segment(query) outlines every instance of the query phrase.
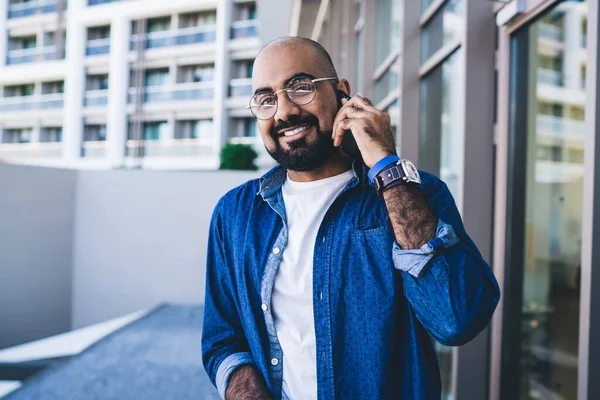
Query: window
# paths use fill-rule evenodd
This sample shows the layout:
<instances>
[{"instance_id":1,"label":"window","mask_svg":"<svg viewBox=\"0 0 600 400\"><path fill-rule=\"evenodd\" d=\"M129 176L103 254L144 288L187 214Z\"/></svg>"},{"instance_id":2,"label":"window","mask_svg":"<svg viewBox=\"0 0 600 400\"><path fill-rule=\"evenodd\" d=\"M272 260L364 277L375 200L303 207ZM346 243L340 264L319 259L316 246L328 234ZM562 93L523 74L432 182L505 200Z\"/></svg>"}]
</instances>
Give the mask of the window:
<instances>
[{"instance_id":1,"label":"window","mask_svg":"<svg viewBox=\"0 0 600 400\"><path fill-rule=\"evenodd\" d=\"M35 87L35 84L24 84L26 85L5 86L4 91L4 97L26 96L33 95Z\"/></svg>"},{"instance_id":2,"label":"window","mask_svg":"<svg viewBox=\"0 0 600 400\"><path fill-rule=\"evenodd\" d=\"M426 61L445 45L462 36L464 27L463 4L463 0L448 0L445 4L429 21L423 28L421 40L421 52L422 62Z\"/></svg>"},{"instance_id":3,"label":"window","mask_svg":"<svg viewBox=\"0 0 600 400\"><path fill-rule=\"evenodd\" d=\"M179 28L189 28L193 27L215 25L217 16L216 14L216 10L209 11L197 13L191 13L181 14L179 18Z\"/></svg>"},{"instance_id":4,"label":"window","mask_svg":"<svg viewBox=\"0 0 600 400\"><path fill-rule=\"evenodd\" d=\"M162 121L158 122L143 122L143 140L158 140L166 134L167 125L167 121Z\"/></svg>"},{"instance_id":5,"label":"window","mask_svg":"<svg viewBox=\"0 0 600 400\"><path fill-rule=\"evenodd\" d=\"M147 33L166 31L170 30L171 22L171 18L169 17L157 17L159 18L154 18L148 19L147 24Z\"/></svg>"},{"instance_id":6,"label":"window","mask_svg":"<svg viewBox=\"0 0 600 400\"><path fill-rule=\"evenodd\" d=\"M563 1L512 35L511 44L508 181L507 191L506 286L503 296L504 307L501 398L512 399L558 398L565 399L578 399L579 317L581 267L581 243L584 169L583 122L584 104L577 104L559 93L548 100L545 90L556 90L540 78L539 73L546 54L557 54L562 60L561 70L570 71L567 84L574 91L583 92L578 83L581 58L564 56L564 47L557 48L556 42L564 39L568 43L572 33L578 33L588 6L588 1Z\"/></svg>"},{"instance_id":7,"label":"window","mask_svg":"<svg viewBox=\"0 0 600 400\"><path fill-rule=\"evenodd\" d=\"M54 81L52 82L43 82L42 85L42 94L53 94L64 93L64 81Z\"/></svg>"},{"instance_id":8,"label":"window","mask_svg":"<svg viewBox=\"0 0 600 400\"><path fill-rule=\"evenodd\" d=\"M187 139L210 138L214 137L214 127L212 119L204 119L202 120L195 120L177 121L176 127L175 138L178 139Z\"/></svg>"},{"instance_id":9,"label":"window","mask_svg":"<svg viewBox=\"0 0 600 400\"><path fill-rule=\"evenodd\" d=\"M41 129L40 136L40 142L62 142L62 127L45 127Z\"/></svg>"},{"instance_id":10,"label":"window","mask_svg":"<svg viewBox=\"0 0 600 400\"><path fill-rule=\"evenodd\" d=\"M400 27L402 19L402 0L377 0L377 5L376 9L377 17L375 49L375 54L376 66L381 65L384 60L391 54L395 52L399 52L400 48L401 31Z\"/></svg>"},{"instance_id":11,"label":"window","mask_svg":"<svg viewBox=\"0 0 600 400\"><path fill-rule=\"evenodd\" d=\"M145 74L145 87L154 86L161 86L166 84L168 80L169 75L169 71L166 67L165 69L147 70Z\"/></svg>"},{"instance_id":12,"label":"window","mask_svg":"<svg viewBox=\"0 0 600 400\"><path fill-rule=\"evenodd\" d=\"M101 75L88 75L86 81L86 90L107 90L109 81L108 74L103 74Z\"/></svg>"},{"instance_id":13,"label":"window","mask_svg":"<svg viewBox=\"0 0 600 400\"><path fill-rule=\"evenodd\" d=\"M89 141L106 141L106 125L84 125L84 141L88 142Z\"/></svg>"},{"instance_id":14,"label":"window","mask_svg":"<svg viewBox=\"0 0 600 400\"><path fill-rule=\"evenodd\" d=\"M32 129L5 129L3 135L3 143L31 143L32 137Z\"/></svg>"},{"instance_id":15,"label":"window","mask_svg":"<svg viewBox=\"0 0 600 400\"><path fill-rule=\"evenodd\" d=\"M110 38L110 26L101 26L97 27L92 27L88 28L88 33L87 38L88 40L92 40L105 39Z\"/></svg>"},{"instance_id":16,"label":"window","mask_svg":"<svg viewBox=\"0 0 600 400\"><path fill-rule=\"evenodd\" d=\"M245 118L244 121L244 137L256 137L257 135L257 122L255 118Z\"/></svg>"},{"instance_id":17,"label":"window","mask_svg":"<svg viewBox=\"0 0 600 400\"><path fill-rule=\"evenodd\" d=\"M374 95L373 100L375 104L379 103L381 101L386 98L389 94L399 88L400 77L401 67L400 58L398 58L396 62L390 66L388 70L375 82L374 87Z\"/></svg>"}]
</instances>

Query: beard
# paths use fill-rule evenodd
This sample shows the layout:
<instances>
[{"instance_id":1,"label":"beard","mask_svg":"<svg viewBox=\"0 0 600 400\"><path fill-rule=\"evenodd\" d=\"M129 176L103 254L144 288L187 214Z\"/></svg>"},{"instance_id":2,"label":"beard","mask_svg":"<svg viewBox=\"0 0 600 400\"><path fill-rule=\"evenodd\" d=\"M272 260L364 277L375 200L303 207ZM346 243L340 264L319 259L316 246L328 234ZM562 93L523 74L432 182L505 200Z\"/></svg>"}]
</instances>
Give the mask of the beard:
<instances>
[{"instance_id":1,"label":"beard","mask_svg":"<svg viewBox=\"0 0 600 400\"><path fill-rule=\"evenodd\" d=\"M272 127L270 134L274 141L274 148L270 149L265 146L266 150L276 162L286 169L298 172L304 172L313 170L321 166L326 163L336 150L333 144L332 131L321 131L318 118L311 114L300 116L290 116L289 121L280 121ZM306 136L288 143L289 149L285 151L281 146L279 130L307 124L315 127L317 135L315 140L309 143Z\"/></svg>"}]
</instances>

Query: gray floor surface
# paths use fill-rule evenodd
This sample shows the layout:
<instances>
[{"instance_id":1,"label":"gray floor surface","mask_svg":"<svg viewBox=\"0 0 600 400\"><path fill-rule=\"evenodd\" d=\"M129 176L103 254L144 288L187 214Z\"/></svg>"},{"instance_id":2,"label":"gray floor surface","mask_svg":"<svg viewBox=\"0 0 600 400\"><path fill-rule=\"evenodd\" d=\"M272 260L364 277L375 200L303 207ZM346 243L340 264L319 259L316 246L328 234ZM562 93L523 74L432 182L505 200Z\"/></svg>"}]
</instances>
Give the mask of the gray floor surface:
<instances>
[{"instance_id":1,"label":"gray floor surface","mask_svg":"<svg viewBox=\"0 0 600 400\"><path fill-rule=\"evenodd\" d=\"M43 372L26 381L23 387L5 397L3 400L65 400L78 399L136 400L219 399L218 394L210 382L202 366L201 349L201 337L203 310L202 306L162 305L149 314L104 338L73 358L57 366Z\"/></svg>"}]
</instances>

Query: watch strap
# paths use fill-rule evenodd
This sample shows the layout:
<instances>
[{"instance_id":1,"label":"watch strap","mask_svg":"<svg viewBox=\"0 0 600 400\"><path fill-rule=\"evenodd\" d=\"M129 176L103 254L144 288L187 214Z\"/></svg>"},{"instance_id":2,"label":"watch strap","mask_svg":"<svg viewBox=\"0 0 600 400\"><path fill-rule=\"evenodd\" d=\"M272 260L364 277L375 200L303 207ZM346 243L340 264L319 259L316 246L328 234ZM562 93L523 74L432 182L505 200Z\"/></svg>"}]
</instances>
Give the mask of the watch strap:
<instances>
[{"instance_id":1,"label":"watch strap","mask_svg":"<svg viewBox=\"0 0 600 400\"><path fill-rule=\"evenodd\" d=\"M376 176L384 169L394 163L398 162L401 158L396 155L387 156L380 160L371 167L368 172L368 177L370 182L373 182Z\"/></svg>"}]
</instances>

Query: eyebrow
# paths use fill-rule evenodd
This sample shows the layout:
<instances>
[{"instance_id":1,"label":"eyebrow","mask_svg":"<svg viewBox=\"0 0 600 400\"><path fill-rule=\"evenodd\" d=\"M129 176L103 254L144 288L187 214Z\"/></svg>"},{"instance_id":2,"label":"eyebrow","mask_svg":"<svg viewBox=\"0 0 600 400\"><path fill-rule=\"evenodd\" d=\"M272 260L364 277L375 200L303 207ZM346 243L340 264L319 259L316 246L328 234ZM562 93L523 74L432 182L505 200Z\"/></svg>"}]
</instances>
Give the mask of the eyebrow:
<instances>
[{"instance_id":1,"label":"eyebrow","mask_svg":"<svg viewBox=\"0 0 600 400\"><path fill-rule=\"evenodd\" d=\"M308 73L302 72L298 72L285 80L284 83L284 87L288 85L290 81L294 80L295 79L303 77L307 77L311 79L315 79L316 78L312 75ZM274 92L274 90L270 87L261 87L256 89L254 93L255 95L260 93L267 92Z\"/></svg>"}]
</instances>

